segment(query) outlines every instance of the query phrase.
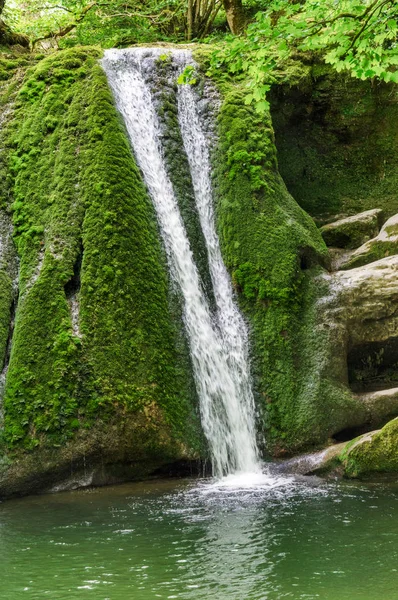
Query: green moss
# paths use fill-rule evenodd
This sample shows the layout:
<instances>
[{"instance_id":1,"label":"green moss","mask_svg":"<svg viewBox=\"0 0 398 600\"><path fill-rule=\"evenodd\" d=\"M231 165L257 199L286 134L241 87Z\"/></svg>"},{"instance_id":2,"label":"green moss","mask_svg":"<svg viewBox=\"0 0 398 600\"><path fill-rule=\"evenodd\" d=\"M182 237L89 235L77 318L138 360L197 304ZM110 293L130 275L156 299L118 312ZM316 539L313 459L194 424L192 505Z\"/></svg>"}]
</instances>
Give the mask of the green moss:
<instances>
[{"instance_id":1,"label":"green moss","mask_svg":"<svg viewBox=\"0 0 398 600\"><path fill-rule=\"evenodd\" d=\"M373 434L367 434L350 442L344 449L339 458L344 466L345 474L350 477L358 477L365 476L376 473L390 472L394 472L398 471L398 419L393 419L381 430Z\"/></svg>"},{"instance_id":2,"label":"green moss","mask_svg":"<svg viewBox=\"0 0 398 600\"><path fill-rule=\"evenodd\" d=\"M153 207L146 193L113 102L104 73L98 64L99 50L87 48L63 51L46 58L29 72L19 93L16 113L8 131L12 144L9 154L9 169L12 175L14 235L20 259L20 295L5 395L4 439L8 447L32 448L38 445L59 444L74 435L79 426L90 427L117 414L144 415L148 423L154 421L168 433L171 454L176 455L175 440L194 446L197 442L197 422L176 328L169 308L167 272L159 240ZM81 337L72 326L70 304L72 295L77 297L80 307L79 321Z\"/></svg>"},{"instance_id":3,"label":"green moss","mask_svg":"<svg viewBox=\"0 0 398 600\"><path fill-rule=\"evenodd\" d=\"M391 256L397 254L397 242L374 241L367 252L353 257L347 262L342 265L341 269L345 270L362 266L368 264L386 257Z\"/></svg>"}]
</instances>

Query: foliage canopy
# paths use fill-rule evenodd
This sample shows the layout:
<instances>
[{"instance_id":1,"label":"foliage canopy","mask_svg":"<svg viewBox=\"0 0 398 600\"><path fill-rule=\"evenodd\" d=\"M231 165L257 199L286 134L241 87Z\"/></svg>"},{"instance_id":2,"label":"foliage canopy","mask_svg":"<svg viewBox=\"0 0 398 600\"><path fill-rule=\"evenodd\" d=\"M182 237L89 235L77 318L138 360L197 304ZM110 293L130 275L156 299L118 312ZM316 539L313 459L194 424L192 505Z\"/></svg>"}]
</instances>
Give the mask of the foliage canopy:
<instances>
[{"instance_id":1,"label":"foliage canopy","mask_svg":"<svg viewBox=\"0 0 398 600\"><path fill-rule=\"evenodd\" d=\"M9 0L6 15L13 28L28 35L33 42L51 38L62 40L61 46L95 44L107 47L164 41L177 42L194 39L219 43L211 64L211 71L224 71L236 77L240 75L247 79L247 103L254 103L259 113L267 109L266 92L283 70L287 60L303 52L315 56L321 56L338 71L345 71L360 79L375 78L388 82L398 83L398 2L392 0L245 0L246 19L242 20L240 12L242 8L241 0L31 0ZM235 33L241 29L241 35L224 34L221 40L219 35L215 36L214 23L217 18L227 20L230 28ZM221 17L221 6L225 11L225 16Z\"/></svg>"}]
</instances>

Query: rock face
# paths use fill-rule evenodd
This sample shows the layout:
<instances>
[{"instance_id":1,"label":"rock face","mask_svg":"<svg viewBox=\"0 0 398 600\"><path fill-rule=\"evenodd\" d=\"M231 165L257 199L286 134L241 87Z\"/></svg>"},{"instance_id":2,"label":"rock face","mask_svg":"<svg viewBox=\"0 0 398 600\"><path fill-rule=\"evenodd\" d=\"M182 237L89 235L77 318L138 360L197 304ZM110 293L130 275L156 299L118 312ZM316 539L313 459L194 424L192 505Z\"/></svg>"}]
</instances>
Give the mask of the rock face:
<instances>
[{"instance_id":1,"label":"rock face","mask_svg":"<svg viewBox=\"0 0 398 600\"><path fill-rule=\"evenodd\" d=\"M340 272L334 275L335 284L339 289L341 303L346 315L351 347L366 342L384 341L388 339L398 331L398 316L397 312L398 290L398 256L391 256L361 267L345 272Z\"/></svg>"},{"instance_id":2,"label":"rock face","mask_svg":"<svg viewBox=\"0 0 398 600\"><path fill-rule=\"evenodd\" d=\"M322 298L325 323L332 333L330 339L335 351L335 360L330 362L332 378L343 382L343 386L352 393L358 403L358 421L335 435L336 440L355 438L360 433L365 433L346 445L338 457L347 476L354 477L368 476L383 472L398 471L398 258L396 254L370 262L382 252L397 252L398 230L398 216L394 215L386 222L377 236L353 252L344 266L345 270L322 276L328 280L330 293ZM359 262L366 263L355 268L349 268Z\"/></svg>"},{"instance_id":3,"label":"rock face","mask_svg":"<svg viewBox=\"0 0 398 600\"><path fill-rule=\"evenodd\" d=\"M98 63L99 50L73 49L47 57L32 69L23 81L10 81L9 86L21 85L17 102L0 130L0 200L0 241L5 242L6 217L12 213L13 236L19 264L15 327L12 327L13 274L4 269L4 242L0 256L0 355L2 374L0 428L1 434L0 496L40 490L67 479L110 482L116 472L119 479L145 476L164 465L204 452L192 375L177 301L173 305L168 271L157 228L156 217L117 114L105 75ZM8 139L18 129L19 133L13 146Z\"/></svg>"},{"instance_id":4,"label":"rock face","mask_svg":"<svg viewBox=\"0 0 398 600\"><path fill-rule=\"evenodd\" d=\"M327 245L332 247L352 249L361 245L378 234L383 212L381 209L373 209L362 213L345 218L339 220L325 225L321 229L321 233L324 240Z\"/></svg>"},{"instance_id":5,"label":"rock face","mask_svg":"<svg viewBox=\"0 0 398 600\"><path fill-rule=\"evenodd\" d=\"M192 463L199 456L192 453L192 449L173 440L160 416L153 413L148 419L148 415L122 415L109 421L105 424L100 421L89 429L78 431L74 437L60 447L43 446L30 453L16 452L12 455L4 455L0 457L0 499L25 494L66 490L95 485L100 486L145 478L167 465L184 461Z\"/></svg>"},{"instance_id":6,"label":"rock face","mask_svg":"<svg viewBox=\"0 0 398 600\"><path fill-rule=\"evenodd\" d=\"M357 434L382 425L390 418L398 415L398 404L395 383L398 359L398 256L392 256L360 268L329 274L319 274L317 282L319 293L316 318L318 338L323 340L323 348L318 348L317 355L319 368L323 364L321 376L323 381L328 381L328 394L325 399L332 396L336 397L335 403L331 406L332 418L329 417L329 411L325 411L323 421L324 433L340 441L352 438ZM336 403L339 392L340 404Z\"/></svg>"},{"instance_id":7,"label":"rock face","mask_svg":"<svg viewBox=\"0 0 398 600\"><path fill-rule=\"evenodd\" d=\"M312 215L322 218L340 214L351 214L382 207L387 217L398 212L398 174L396 161L398 124L398 86L359 80L333 72L326 64L311 63L307 79L295 85L275 86L272 98L272 110L280 170L289 191L300 205Z\"/></svg>"},{"instance_id":8,"label":"rock face","mask_svg":"<svg viewBox=\"0 0 398 600\"><path fill-rule=\"evenodd\" d=\"M398 334L398 256L392 256L349 271L341 271L327 277L334 292L334 299L330 302L326 301L326 315L330 323L333 323L336 331L343 329L345 334L336 335L336 352L341 363L339 371L345 373L346 381L354 392L368 391L379 386L391 387L389 368L393 369L398 358L397 350ZM371 403L371 398L367 398L368 404Z\"/></svg>"}]
</instances>

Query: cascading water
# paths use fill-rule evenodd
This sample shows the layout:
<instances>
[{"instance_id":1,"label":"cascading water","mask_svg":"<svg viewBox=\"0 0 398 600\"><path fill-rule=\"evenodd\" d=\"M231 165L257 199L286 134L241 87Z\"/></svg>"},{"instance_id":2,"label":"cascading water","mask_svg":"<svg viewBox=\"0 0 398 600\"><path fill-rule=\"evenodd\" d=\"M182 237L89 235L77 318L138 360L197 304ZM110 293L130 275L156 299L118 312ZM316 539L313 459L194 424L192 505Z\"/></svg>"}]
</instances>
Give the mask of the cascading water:
<instances>
[{"instance_id":1,"label":"cascading water","mask_svg":"<svg viewBox=\"0 0 398 600\"><path fill-rule=\"evenodd\" d=\"M172 276L182 292L184 318L200 404L202 426L210 447L214 474L219 477L230 473L259 472L260 468L255 435L255 407L250 385L247 333L245 324L235 304L230 280L222 259L214 220L208 144L202 128L195 95L190 86L180 86L178 97L179 123L190 168L197 209L207 249L209 266L216 305L216 316L213 320L200 280L173 188L166 169L162 153L160 126L146 76L155 72L155 60L165 53L163 49L139 48L135 49L107 51L102 62L115 98L118 109L123 117L137 161L156 210ZM172 59L180 73L187 64L193 64L190 53L184 50L172 50Z\"/></svg>"}]
</instances>

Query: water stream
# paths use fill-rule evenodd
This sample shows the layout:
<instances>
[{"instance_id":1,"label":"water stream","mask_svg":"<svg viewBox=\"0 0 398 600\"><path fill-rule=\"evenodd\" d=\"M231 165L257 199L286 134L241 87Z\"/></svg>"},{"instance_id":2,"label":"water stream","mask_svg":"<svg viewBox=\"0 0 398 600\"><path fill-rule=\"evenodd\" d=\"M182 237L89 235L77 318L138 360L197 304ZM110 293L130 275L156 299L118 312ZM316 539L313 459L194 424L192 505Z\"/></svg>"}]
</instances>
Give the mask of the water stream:
<instances>
[{"instance_id":1,"label":"water stream","mask_svg":"<svg viewBox=\"0 0 398 600\"><path fill-rule=\"evenodd\" d=\"M181 86L178 95L178 108L181 133L190 168L196 204L207 250L210 272L216 304L216 316L213 315L206 299L173 188L166 169L162 151L160 125L148 82L156 69L156 61L165 50L138 48L134 49L107 51L102 62L115 98L118 109L123 117L136 159L155 207L172 276L182 293L184 321L190 348L200 405L202 425L210 448L214 473L218 477L238 472L260 472L255 433L255 409L250 384L247 331L234 299L231 282L222 260L215 224L210 176L211 172L208 145L197 108L197 99L191 86ZM184 50L172 50L172 58L176 66L176 75L193 62L189 52Z\"/></svg>"}]
</instances>

